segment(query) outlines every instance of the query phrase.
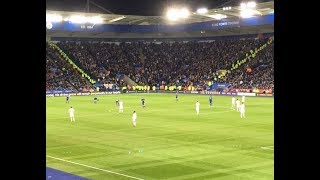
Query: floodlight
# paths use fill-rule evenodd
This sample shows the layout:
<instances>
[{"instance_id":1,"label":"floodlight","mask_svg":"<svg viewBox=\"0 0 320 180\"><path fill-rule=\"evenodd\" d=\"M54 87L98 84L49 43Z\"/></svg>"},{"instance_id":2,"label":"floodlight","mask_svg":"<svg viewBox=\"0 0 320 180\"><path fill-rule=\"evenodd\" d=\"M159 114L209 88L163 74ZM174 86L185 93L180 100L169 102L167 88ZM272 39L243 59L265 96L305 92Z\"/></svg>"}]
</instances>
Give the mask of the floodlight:
<instances>
[{"instance_id":1,"label":"floodlight","mask_svg":"<svg viewBox=\"0 0 320 180\"><path fill-rule=\"evenodd\" d=\"M243 10L240 12L240 16L243 18L249 18L253 16L253 14L254 14L252 10L246 9L247 10Z\"/></svg>"},{"instance_id":2,"label":"floodlight","mask_svg":"<svg viewBox=\"0 0 320 180\"><path fill-rule=\"evenodd\" d=\"M226 18L227 18L227 16L222 14L217 14L213 15L209 15L209 17L211 17L215 19L220 20Z\"/></svg>"},{"instance_id":3,"label":"floodlight","mask_svg":"<svg viewBox=\"0 0 320 180\"><path fill-rule=\"evenodd\" d=\"M89 18L89 22L93 24L99 24L103 23L103 19L102 18L98 16L94 16L94 17Z\"/></svg>"},{"instance_id":4,"label":"floodlight","mask_svg":"<svg viewBox=\"0 0 320 180\"><path fill-rule=\"evenodd\" d=\"M248 8L255 8L256 6L256 2L252 1L250 2L248 2L247 5Z\"/></svg>"},{"instance_id":5,"label":"floodlight","mask_svg":"<svg viewBox=\"0 0 320 180\"><path fill-rule=\"evenodd\" d=\"M176 9L170 9L168 10L166 15L168 19L174 21L178 19L178 14Z\"/></svg>"},{"instance_id":6,"label":"floodlight","mask_svg":"<svg viewBox=\"0 0 320 180\"><path fill-rule=\"evenodd\" d=\"M47 29L52 29L53 26L51 22L47 22L46 25Z\"/></svg>"},{"instance_id":7,"label":"floodlight","mask_svg":"<svg viewBox=\"0 0 320 180\"><path fill-rule=\"evenodd\" d=\"M86 23L88 20L89 19L83 16L78 15L74 15L70 17L69 16L69 21L73 23L81 23L79 24L83 23Z\"/></svg>"},{"instance_id":8,"label":"floodlight","mask_svg":"<svg viewBox=\"0 0 320 180\"><path fill-rule=\"evenodd\" d=\"M247 8L247 4L245 3L241 3L240 6L241 9L246 9Z\"/></svg>"},{"instance_id":9,"label":"floodlight","mask_svg":"<svg viewBox=\"0 0 320 180\"><path fill-rule=\"evenodd\" d=\"M168 19L174 21L182 18L183 19L187 18L190 14L190 11L186 8L184 8L180 9L172 8L168 10L166 15Z\"/></svg>"},{"instance_id":10,"label":"floodlight","mask_svg":"<svg viewBox=\"0 0 320 180\"><path fill-rule=\"evenodd\" d=\"M199 8L197 11L198 14L204 14L208 12L208 9L206 8Z\"/></svg>"},{"instance_id":11,"label":"floodlight","mask_svg":"<svg viewBox=\"0 0 320 180\"><path fill-rule=\"evenodd\" d=\"M190 13L188 9L184 8L179 11L178 12L179 16L178 14L178 17L183 18L187 18L188 17Z\"/></svg>"}]
</instances>

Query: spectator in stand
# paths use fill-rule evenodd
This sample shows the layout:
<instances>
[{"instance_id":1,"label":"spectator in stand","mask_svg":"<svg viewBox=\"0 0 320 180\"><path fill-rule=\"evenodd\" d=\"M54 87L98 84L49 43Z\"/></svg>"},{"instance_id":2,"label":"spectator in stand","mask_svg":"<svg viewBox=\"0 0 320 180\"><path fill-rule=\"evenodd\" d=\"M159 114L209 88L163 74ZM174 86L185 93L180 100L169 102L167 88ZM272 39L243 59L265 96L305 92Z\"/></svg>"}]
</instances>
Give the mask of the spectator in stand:
<instances>
[{"instance_id":1,"label":"spectator in stand","mask_svg":"<svg viewBox=\"0 0 320 180\"><path fill-rule=\"evenodd\" d=\"M176 42L172 43L164 42L159 44L151 43L123 43L117 44L113 43L79 42L61 42L57 45L81 68L90 76L94 79L99 80L99 84L115 84L119 86L127 85L121 79L117 78L117 74L124 74L140 85L161 85L174 86L178 85L187 86L191 85L195 86L203 87L207 81L214 81L220 83L231 83L233 88L269 88L273 87L273 45L269 45L244 65L228 74L223 78L218 78L217 70L224 69L229 70L234 62L242 59L252 50L259 47L267 41L267 38L263 39L244 39L220 40L209 42ZM246 66L252 69L251 73L246 73ZM80 82L76 85L79 85L84 82ZM70 72L72 75L76 72ZM51 76L50 72L47 76Z\"/></svg>"},{"instance_id":2,"label":"spectator in stand","mask_svg":"<svg viewBox=\"0 0 320 180\"><path fill-rule=\"evenodd\" d=\"M76 92L77 92L80 87L87 86L91 86L89 82L84 78L83 78L79 72L75 69L64 59L61 56L58 52L54 50L47 44L46 49L47 54L46 55L46 89L47 91L56 90L70 90Z\"/></svg>"}]
</instances>

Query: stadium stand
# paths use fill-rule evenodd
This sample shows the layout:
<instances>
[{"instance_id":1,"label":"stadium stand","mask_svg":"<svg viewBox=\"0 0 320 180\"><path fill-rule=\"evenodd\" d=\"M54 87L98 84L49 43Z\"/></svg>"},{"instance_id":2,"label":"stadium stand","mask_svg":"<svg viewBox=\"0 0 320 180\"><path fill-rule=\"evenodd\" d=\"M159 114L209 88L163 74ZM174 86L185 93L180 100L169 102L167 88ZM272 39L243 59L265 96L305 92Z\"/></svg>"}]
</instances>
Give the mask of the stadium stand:
<instances>
[{"instance_id":1,"label":"stadium stand","mask_svg":"<svg viewBox=\"0 0 320 180\"><path fill-rule=\"evenodd\" d=\"M92 86L86 79L82 77L80 73L77 71L60 56L59 53L54 50L50 47L48 43L46 45L46 62L47 60L46 67L46 91L63 91L70 90L75 92L79 92L83 89L88 89L92 88Z\"/></svg>"},{"instance_id":2,"label":"stadium stand","mask_svg":"<svg viewBox=\"0 0 320 180\"><path fill-rule=\"evenodd\" d=\"M246 73L247 68L240 68L227 75L225 78L216 78L216 71L222 69L229 69L232 63L244 57L249 51L258 47L266 42L268 38L260 39L256 38L240 39L220 40L208 42L177 42L171 43L167 42L161 43L146 43L138 42L114 44L116 43L92 42L61 42L57 44L63 51L75 60L75 62L100 83L112 83L120 85L125 85L116 76L120 74L125 74L140 85L169 85L180 85L184 86L193 85L198 85L202 86L206 84L206 81L214 79L218 82L223 83L232 83L234 88L268 88L273 86L273 46L269 46L258 54L255 58L245 65L251 68L252 73Z\"/></svg>"}]
</instances>

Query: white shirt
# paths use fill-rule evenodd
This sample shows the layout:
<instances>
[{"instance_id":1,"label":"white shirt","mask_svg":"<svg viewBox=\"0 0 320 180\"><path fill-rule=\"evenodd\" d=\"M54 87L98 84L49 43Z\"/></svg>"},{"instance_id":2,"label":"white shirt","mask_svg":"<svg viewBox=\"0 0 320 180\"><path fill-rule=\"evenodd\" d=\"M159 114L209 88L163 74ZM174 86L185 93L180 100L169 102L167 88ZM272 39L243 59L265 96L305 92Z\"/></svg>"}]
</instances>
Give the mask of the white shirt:
<instances>
[{"instance_id":1,"label":"white shirt","mask_svg":"<svg viewBox=\"0 0 320 180\"><path fill-rule=\"evenodd\" d=\"M136 119L137 118L137 114L135 113L133 113L132 119Z\"/></svg>"},{"instance_id":2,"label":"white shirt","mask_svg":"<svg viewBox=\"0 0 320 180\"><path fill-rule=\"evenodd\" d=\"M235 104L235 99L236 98L232 97L232 104Z\"/></svg>"},{"instance_id":3,"label":"white shirt","mask_svg":"<svg viewBox=\"0 0 320 180\"><path fill-rule=\"evenodd\" d=\"M122 108L123 108L123 102L121 100L119 103L119 107Z\"/></svg>"},{"instance_id":4,"label":"white shirt","mask_svg":"<svg viewBox=\"0 0 320 180\"><path fill-rule=\"evenodd\" d=\"M236 100L236 105L239 106L240 106L240 101L238 100Z\"/></svg>"},{"instance_id":5,"label":"white shirt","mask_svg":"<svg viewBox=\"0 0 320 180\"><path fill-rule=\"evenodd\" d=\"M74 111L76 111L72 108L71 107L68 111L70 115L70 116L74 116Z\"/></svg>"},{"instance_id":6,"label":"white shirt","mask_svg":"<svg viewBox=\"0 0 320 180\"><path fill-rule=\"evenodd\" d=\"M196 102L196 109L199 109L200 105L200 103L198 102Z\"/></svg>"},{"instance_id":7,"label":"white shirt","mask_svg":"<svg viewBox=\"0 0 320 180\"><path fill-rule=\"evenodd\" d=\"M245 112L245 105L243 104L240 105L240 110L241 112Z\"/></svg>"},{"instance_id":8,"label":"white shirt","mask_svg":"<svg viewBox=\"0 0 320 180\"><path fill-rule=\"evenodd\" d=\"M245 100L245 96L242 96L242 102L246 101Z\"/></svg>"}]
</instances>

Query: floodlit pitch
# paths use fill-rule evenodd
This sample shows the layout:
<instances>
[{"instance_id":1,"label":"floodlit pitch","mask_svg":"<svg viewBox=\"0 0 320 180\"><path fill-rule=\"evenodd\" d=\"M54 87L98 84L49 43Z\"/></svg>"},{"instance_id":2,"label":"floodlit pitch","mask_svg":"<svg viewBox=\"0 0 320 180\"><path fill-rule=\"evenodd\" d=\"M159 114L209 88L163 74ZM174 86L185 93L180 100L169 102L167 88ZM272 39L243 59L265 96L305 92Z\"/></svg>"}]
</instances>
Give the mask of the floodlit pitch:
<instances>
[{"instance_id":1,"label":"floodlit pitch","mask_svg":"<svg viewBox=\"0 0 320 180\"><path fill-rule=\"evenodd\" d=\"M219 180L240 179L252 180L263 179L270 180L274 178L274 130L274 102L273 98L246 97L246 118L240 118L240 113L231 109L231 96L213 96L213 107L209 103L209 95L191 95L179 94L179 101L176 103L175 94L125 94L121 95L112 95L98 96L99 100L95 105L92 96L71 96L69 104L65 102L65 97L47 97L46 142L47 166L90 179L215 179ZM68 110L72 106L75 110L75 122L70 122ZM119 114L119 108L115 102L118 98L123 101L123 112ZM137 111L136 128L132 124L132 112ZM197 100L201 103L199 115L196 114L195 104ZM145 109L141 104L141 98L145 98Z\"/></svg>"}]
</instances>

